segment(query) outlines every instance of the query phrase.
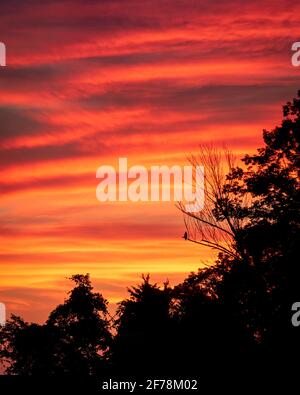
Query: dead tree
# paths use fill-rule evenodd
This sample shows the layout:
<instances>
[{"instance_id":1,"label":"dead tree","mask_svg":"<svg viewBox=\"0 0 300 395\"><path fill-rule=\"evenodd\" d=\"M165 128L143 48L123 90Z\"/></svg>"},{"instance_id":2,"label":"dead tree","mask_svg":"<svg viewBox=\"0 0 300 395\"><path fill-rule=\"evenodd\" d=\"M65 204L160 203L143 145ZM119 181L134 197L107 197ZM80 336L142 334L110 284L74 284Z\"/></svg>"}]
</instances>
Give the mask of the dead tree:
<instances>
[{"instance_id":1,"label":"dead tree","mask_svg":"<svg viewBox=\"0 0 300 395\"><path fill-rule=\"evenodd\" d=\"M202 210L196 213L187 211L184 204L181 202L177 205L184 215L184 220L186 228L185 239L198 244L211 248L234 258L241 258L243 253L238 242L238 233L241 228L245 226L245 216L239 214L250 205L250 198L248 194L239 195L234 192L233 183L237 183L236 178L227 176L236 168L236 159L233 154L226 149L221 151L211 146L200 146L200 151L198 155L191 155L188 159L195 170L199 166L204 166L204 185L196 185L196 176L194 170L193 183L193 187L196 191L204 188L204 206Z\"/></svg>"}]
</instances>

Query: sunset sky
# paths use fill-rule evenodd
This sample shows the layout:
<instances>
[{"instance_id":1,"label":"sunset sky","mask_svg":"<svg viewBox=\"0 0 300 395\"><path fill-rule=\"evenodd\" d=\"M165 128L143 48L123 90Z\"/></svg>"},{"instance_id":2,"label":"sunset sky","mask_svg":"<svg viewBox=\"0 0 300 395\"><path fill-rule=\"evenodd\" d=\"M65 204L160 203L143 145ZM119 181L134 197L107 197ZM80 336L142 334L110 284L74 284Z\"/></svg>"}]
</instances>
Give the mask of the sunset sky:
<instances>
[{"instance_id":1,"label":"sunset sky","mask_svg":"<svg viewBox=\"0 0 300 395\"><path fill-rule=\"evenodd\" d=\"M184 226L182 217L173 202L141 203L126 202L100 203L96 198L96 169L103 164L117 166L119 157L127 157L130 165L187 165L186 155L197 152L199 144L213 142L217 147L227 146L240 156L260 146L262 128L270 129L281 121L281 106L300 90L300 69L291 65L291 44L300 40L300 3L292 1L255 1L129 0L55 0L34 1L13 0L0 2L0 40L7 46L7 67L0 67L0 165L1 169L0 242L0 302L6 303L9 313L21 314L26 320L44 321L55 306L63 301L71 285L66 278L77 273L90 273L94 285L113 305L126 295L126 287L135 284L143 273L151 273L154 281L162 282L167 278L174 284L215 256L212 252L182 240Z\"/></svg>"}]
</instances>

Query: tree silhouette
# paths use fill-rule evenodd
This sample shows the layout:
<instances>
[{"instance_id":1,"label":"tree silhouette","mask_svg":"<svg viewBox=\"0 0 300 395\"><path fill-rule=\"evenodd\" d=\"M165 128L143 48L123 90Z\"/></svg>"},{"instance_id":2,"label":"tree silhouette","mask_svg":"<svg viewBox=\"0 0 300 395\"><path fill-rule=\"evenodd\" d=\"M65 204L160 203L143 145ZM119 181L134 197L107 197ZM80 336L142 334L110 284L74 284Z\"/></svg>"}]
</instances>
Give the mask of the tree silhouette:
<instances>
[{"instance_id":1,"label":"tree silhouette","mask_svg":"<svg viewBox=\"0 0 300 395\"><path fill-rule=\"evenodd\" d=\"M52 334L45 325L41 325L28 323L18 316L12 315L11 319L7 322L5 326L0 329L1 340L0 345L0 354L1 360L7 368L5 373L25 375L31 374L40 374L51 373L50 369L54 364L54 357L52 351L53 332Z\"/></svg>"},{"instance_id":2,"label":"tree silhouette","mask_svg":"<svg viewBox=\"0 0 300 395\"><path fill-rule=\"evenodd\" d=\"M89 275L74 275L70 279L75 282L75 286L64 303L58 306L51 313L45 325L29 324L25 322L20 318L14 316L1 331L1 343L0 356L10 362L8 372L16 374L95 374L105 368L106 358L105 354L111 341L111 337L107 315L107 301L98 293L93 293Z\"/></svg>"},{"instance_id":3,"label":"tree silhouette","mask_svg":"<svg viewBox=\"0 0 300 395\"><path fill-rule=\"evenodd\" d=\"M256 305L256 310L260 311L262 305L262 321L259 329L262 342L269 343L271 349L290 349L299 343L299 338L290 322L290 313L291 305L300 298L298 252L296 248L296 240L299 240L299 168L300 158L299 154L300 132L300 91L298 97L283 107L284 118L280 126L271 131L264 131L263 135L265 143L265 147L259 149L257 154L245 156L244 161L247 166L246 170L237 169L230 177L238 182L242 181L244 189L252 195L253 199L252 203L245 215L249 222L241 231L239 236L242 243L247 251L249 263L254 269L261 290L264 286L264 292ZM241 196L244 192L241 187L236 189L236 193Z\"/></svg>"},{"instance_id":4,"label":"tree silhouette","mask_svg":"<svg viewBox=\"0 0 300 395\"><path fill-rule=\"evenodd\" d=\"M245 168L232 166L232 160L228 160L230 171L226 178L219 170L221 159L214 151L204 150L200 156L208 162L208 174L206 181L208 188L208 205L204 213L192 214L193 222L187 222L187 233L194 235L200 234L199 243L222 251L218 258L227 267L222 276L219 289L219 297L226 307L228 321L232 316L239 328L258 344L269 349L280 350L286 349L299 341L290 323L290 311L292 303L299 299L299 266L297 262L296 240L299 239L299 159L300 97L283 107L284 118L281 125L270 131L263 131L265 146L252 155L246 155L244 159ZM192 217L190 213L185 213L188 219Z\"/></svg>"},{"instance_id":5,"label":"tree silhouette","mask_svg":"<svg viewBox=\"0 0 300 395\"><path fill-rule=\"evenodd\" d=\"M170 362L170 353L173 345L171 345L172 327L172 322L170 314L172 296L171 289L166 282L162 290L155 284L150 284L150 275L143 276L143 281L138 287L132 287L128 289L129 297L120 303L117 312L117 318L115 322L115 327L117 331L111 351L113 366L119 371L143 372L146 374L154 371L161 370L163 365L167 369L166 361Z\"/></svg>"}]
</instances>

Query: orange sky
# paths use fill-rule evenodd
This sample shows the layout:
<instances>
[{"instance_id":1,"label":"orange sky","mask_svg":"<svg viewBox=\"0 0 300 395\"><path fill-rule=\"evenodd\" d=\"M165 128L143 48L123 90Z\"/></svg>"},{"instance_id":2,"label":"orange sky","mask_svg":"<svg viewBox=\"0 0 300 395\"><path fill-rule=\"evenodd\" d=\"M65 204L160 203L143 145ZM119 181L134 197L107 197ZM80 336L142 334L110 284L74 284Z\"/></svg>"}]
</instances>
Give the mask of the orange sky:
<instances>
[{"instance_id":1,"label":"orange sky","mask_svg":"<svg viewBox=\"0 0 300 395\"><path fill-rule=\"evenodd\" d=\"M45 321L50 310L63 300L70 285L65 278L76 273L90 273L95 287L114 304L126 295L126 286L136 283L142 273L151 273L154 280L163 281L168 277L173 284L214 256L211 252L183 241L181 237L184 231L182 216L172 203L101 203L96 200L96 169L102 165L117 165L118 157L127 157L130 165L186 164L186 155L197 151L198 143L213 142L218 146L225 144L240 156L261 145L261 130L271 128L281 120L281 105L294 96L300 87L300 68L291 67L291 44L300 40L299 16L300 4L291 1L215 2L210 1L158 0L108 1L52 0L40 2L13 0L1 5L0 26L0 40L7 45L7 67L0 67L0 164L1 170L0 243L0 301L7 304L8 312L20 314L27 320Z\"/></svg>"}]
</instances>

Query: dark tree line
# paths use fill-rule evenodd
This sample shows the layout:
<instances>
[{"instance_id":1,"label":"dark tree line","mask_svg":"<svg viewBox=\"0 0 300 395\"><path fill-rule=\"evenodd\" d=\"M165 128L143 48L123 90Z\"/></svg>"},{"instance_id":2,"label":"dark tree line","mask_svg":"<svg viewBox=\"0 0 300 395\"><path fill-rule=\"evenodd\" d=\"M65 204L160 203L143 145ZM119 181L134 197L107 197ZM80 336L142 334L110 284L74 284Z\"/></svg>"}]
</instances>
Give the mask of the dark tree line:
<instances>
[{"instance_id":1,"label":"dark tree line","mask_svg":"<svg viewBox=\"0 0 300 395\"><path fill-rule=\"evenodd\" d=\"M120 371L124 373L182 371L195 371L212 364L226 364L229 356L239 360L250 355L260 359L267 355L275 356L290 353L300 346L300 330L291 325L291 305L300 299L300 270L297 244L299 240L299 173L300 91L298 97L284 106L282 124L273 130L263 132L264 145L256 154L244 156L242 167L236 166L231 156L227 153L228 174L222 173L223 165L221 156L213 149L203 149L200 159L206 166L206 205L203 211L195 214L185 212L186 239L220 251L216 263L191 274L179 285L172 287L166 282L162 288L151 282L149 276L144 276L141 284L128 290L130 296L120 303L115 318L110 318L107 309L107 302L101 294L94 292L88 275L76 275L71 278L75 284L67 299L52 312L44 325L25 322L22 318L13 316L0 331L0 358L8 364L7 372L13 374L96 374ZM195 166L200 158L191 157L192 162Z\"/></svg>"}]
</instances>

